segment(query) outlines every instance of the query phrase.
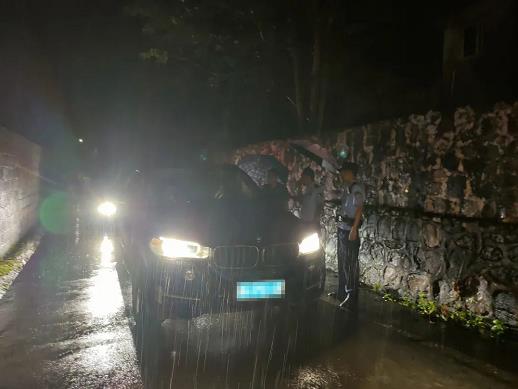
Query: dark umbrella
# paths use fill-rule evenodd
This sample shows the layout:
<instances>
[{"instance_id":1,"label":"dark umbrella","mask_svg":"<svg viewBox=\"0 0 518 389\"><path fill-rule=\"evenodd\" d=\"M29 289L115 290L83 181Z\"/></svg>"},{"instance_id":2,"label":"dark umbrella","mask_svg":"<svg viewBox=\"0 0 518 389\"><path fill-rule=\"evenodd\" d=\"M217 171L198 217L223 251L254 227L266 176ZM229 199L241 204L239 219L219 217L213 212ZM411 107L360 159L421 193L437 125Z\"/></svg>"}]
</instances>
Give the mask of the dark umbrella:
<instances>
[{"instance_id":1,"label":"dark umbrella","mask_svg":"<svg viewBox=\"0 0 518 389\"><path fill-rule=\"evenodd\" d=\"M287 182L288 170L281 162L271 155L246 155L237 164L239 168L246 172L260 187L266 183L266 178L268 170L274 169L282 182Z\"/></svg>"},{"instance_id":2,"label":"dark umbrella","mask_svg":"<svg viewBox=\"0 0 518 389\"><path fill-rule=\"evenodd\" d=\"M330 151L323 147L315 143L311 143L310 141L300 140L298 141L294 141L290 143L290 146L298 152L314 161L321 166L327 170L331 172L336 173L338 168L338 163Z\"/></svg>"}]
</instances>

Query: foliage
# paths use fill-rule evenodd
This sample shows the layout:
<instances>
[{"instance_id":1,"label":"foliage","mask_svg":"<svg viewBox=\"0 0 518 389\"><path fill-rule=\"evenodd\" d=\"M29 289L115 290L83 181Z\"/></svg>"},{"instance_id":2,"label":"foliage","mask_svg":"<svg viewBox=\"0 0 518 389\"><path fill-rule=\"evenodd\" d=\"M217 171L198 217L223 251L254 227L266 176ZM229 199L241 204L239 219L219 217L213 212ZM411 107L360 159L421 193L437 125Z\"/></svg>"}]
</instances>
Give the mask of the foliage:
<instances>
[{"instance_id":1,"label":"foliage","mask_svg":"<svg viewBox=\"0 0 518 389\"><path fill-rule=\"evenodd\" d=\"M22 244L17 244L12 247L7 254L5 258L0 258L0 277L7 275L16 268L20 266L20 261L15 258L22 252L24 246L23 242Z\"/></svg>"},{"instance_id":2,"label":"foliage","mask_svg":"<svg viewBox=\"0 0 518 389\"><path fill-rule=\"evenodd\" d=\"M409 296L406 295L402 297L402 299L398 302L402 305L408 308L415 309L416 309L416 304L414 300L409 297Z\"/></svg>"},{"instance_id":3,"label":"foliage","mask_svg":"<svg viewBox=\"0 0 518 389\"><path fill-rule=\"evenodd\" d=\"M167 64L168 60L168 53L167 51L156 48L152 48L144 52L140 53L140 57L145 60L150 60L154 61L159 64Z\"/></svg>"},{"instance_id":4,"label":"foliage","mask_svg":"<svg viewBox=\"0 0 518 389\"><path fill-rule=\"evenodd\" d=\"M377 293L380 293L382 290L382 285L379 283L375 283L373 286L373 291Z\"/></svg>"},{"instance_id":5,"label":"foliage","mask_svg":"<svg viewBox=\"0 0 518 389\"><path fill-rule=\"evenodd\" d=\"M244 120L238 120L248 110L257 111L257 121L263 121L265 108L274 107L281 110L283 117L291 117L291 127L298 126L300 130L316 130L321 127L326 103L327 89L325 83L334 69L342 69L341 62L343 50L336 47L345 36L335 20L345 14L342 1L294 0L276 2L225 0L161 1L128 0L125 12L140 21L148 47L141 52L140 58L164 66L163 72L169 71L172 87L177 91L185 89L185 93L204 97L212 102L213 116L219 117L222 127L236 127L242 130Z\"/></svg>"},{"instance_id":6,"label":"foliage","mask_svg":"<svg viewBox=\"0 0 518 389\"><path fill-rule=\"evenodd\" d=\"M1 260L0 258L0 277L8 274L15 268L16 262L17 261L11 260Z\"/></svg>"},{"instance_id":7,"label":"foliage","mask_svg":"<svg viewBox=\"0 0 518 389\"><path fill-rule=\"evenodd\" d=\"M452 308L445 305L439 305L433 300L428 299L427 294L420 291L416 300L407 295L397 299L393 294L388 293L384 293L382 297L384 301L396 303L425 315L431 320L439 319L443 321L452 321L460 324L467 328L476 329L481 332L488 332L491 336L498 337L505 333L506 327L504 323L498 319L494 319L476 314L466 309L460 307ZM377 288L375 284L372 290L381 291L381 287Z\"/></svg>"},{"instance_id":8,"label":"foliage","mask_svg":"<svg viewBox=\"0 0 518 389\"><path fill-rule=\"evenodd\" d=\"M498 336L502 335L505 331L505 326L500 320L496 319L495 318L492 322L491 328L490 329L493 335Z\"/></svg>"},{"instance_id":9,"label":"foliage","mask_svg":"<svg viewBox=\"0 0 518 389\"><path fill-rule=\"evenodd\" d=\"M433 316L438 312L438 308L436 302L428 299L426 293L422 292L421 291L418 295L417 304L417 310L423 314L428 315L429 319Z\"/></svg>"},{"instance_id":10,"label":"foliage","mask_svg":"<svg viewBox=\"0 0 518 389\"><path fill-rule=\"evenodd\" d=\"M390 294L389 293L385 293L383 296L383 300L389 302L397 302L397 300Z\"/></svg>"}]
</instances>

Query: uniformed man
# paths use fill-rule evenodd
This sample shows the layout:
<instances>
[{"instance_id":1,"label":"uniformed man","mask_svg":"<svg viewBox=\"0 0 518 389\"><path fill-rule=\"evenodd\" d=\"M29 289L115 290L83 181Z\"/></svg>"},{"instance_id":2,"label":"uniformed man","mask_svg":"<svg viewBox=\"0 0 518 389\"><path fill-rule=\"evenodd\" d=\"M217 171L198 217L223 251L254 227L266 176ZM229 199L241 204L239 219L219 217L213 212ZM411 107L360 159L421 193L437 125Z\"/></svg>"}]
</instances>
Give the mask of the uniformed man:
<instances>
[{"instance_id":1,"label":"uniformed man","mask_svg":"<svg viewBox=\"0 0 518 389\"><path fill-rule=\"evenodd\" d=\"M359 280L359 263L358 259L360 244L359 230L362 220L362 215L365 198L366 197L364 185L356 181L358 167L355 163L345 162L340 169L340 177L343 184L344 185L340 211L337 217L338 225L338 246L337 250L339 278L337 297L342 302L339 306L343 306L349 301L353 304L357 303Z\"/></svg>"}]
</instances>

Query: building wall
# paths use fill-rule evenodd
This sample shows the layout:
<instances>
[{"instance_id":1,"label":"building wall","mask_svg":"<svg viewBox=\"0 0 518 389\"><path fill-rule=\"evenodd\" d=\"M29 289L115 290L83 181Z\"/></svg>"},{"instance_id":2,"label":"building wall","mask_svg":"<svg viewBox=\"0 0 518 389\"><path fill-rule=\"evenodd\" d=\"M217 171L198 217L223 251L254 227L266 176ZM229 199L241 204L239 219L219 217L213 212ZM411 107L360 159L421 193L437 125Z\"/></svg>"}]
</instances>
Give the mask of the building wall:
<instances>
[{"instance_id":1,"label":"building wall","mask_svg":"<svg viewBox=\"0 0 518 389\"><path fill-rule=\"evenodd\" d=\"M448 19L444 32L443 57L443 100L453 106L467 103L483 106L497 99L506 99L516 95L516 89L518 85L518 77L515 70L518 65L518 56L515 48L518 44L518 4L513 0L478 0L452 13Z\"/></svg>"},{"instance_id":2,"label":"building wall","mask_svg":"<svg viewBox=\"0 0 518 389\"><path fill-rule=\"evenodd\" d=\"M478 114L468 107L457 109L453 117L442 116L439 112L411 115L407 118L380 122L341 131L328 140L316 140L337 152L346 151L349 159L360 164L360 178L368 187L368 200L365 221L360 233L362 240L360 260L362 281L370 286L378 285L412 297L423 291L443 304L466 307L479 314L493 315L517 326L518 297L518 102L512 105L498 103L492 111ZM310 164L317 172L317 177L325 187L326 198L332 198L337 188L337 181L309 160L290 149L288 141L273 141L238 149L233 156L235 163L245 154L273 154L290 169L288 188L292 188L304 168ZM322 221L327 267L336 271L336 230L333 206L326 206Z\"/></svg>"},{"instance_id":3,"label":"building wall","mask_svg":"<svg viewBox=\"0 0 518 389\"><path fill-rule=\"evenodd\" d=\"M23 137L8 131L0 126L0 258L34 225L37 219L40 179L39 181L40 148Z\"/></svg>"}]
</instances>

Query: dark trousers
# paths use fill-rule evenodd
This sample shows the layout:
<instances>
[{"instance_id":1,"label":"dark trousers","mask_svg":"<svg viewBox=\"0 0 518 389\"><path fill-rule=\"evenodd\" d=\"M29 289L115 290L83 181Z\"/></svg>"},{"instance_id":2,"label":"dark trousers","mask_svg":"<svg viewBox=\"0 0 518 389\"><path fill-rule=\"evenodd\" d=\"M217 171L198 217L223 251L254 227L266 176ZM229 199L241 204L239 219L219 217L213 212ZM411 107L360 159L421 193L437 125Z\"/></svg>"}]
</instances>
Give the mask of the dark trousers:
<instances>
[{"instance_id":1,"label":"dark trousers","mask_svg":"<svg viewBox=\"0 0 518 389\"><path fill-rule=\"evenodd\" d=\"M359 263L358 258L360 245L360 241L359 237L353 241L349 240L349 230L338 229L338 243L337 247L338 267L339 279L337 295L339 300L344 300L348 294L350 295L349 299L357 302L359 281Z\"/></svg>"}]
</instances>

